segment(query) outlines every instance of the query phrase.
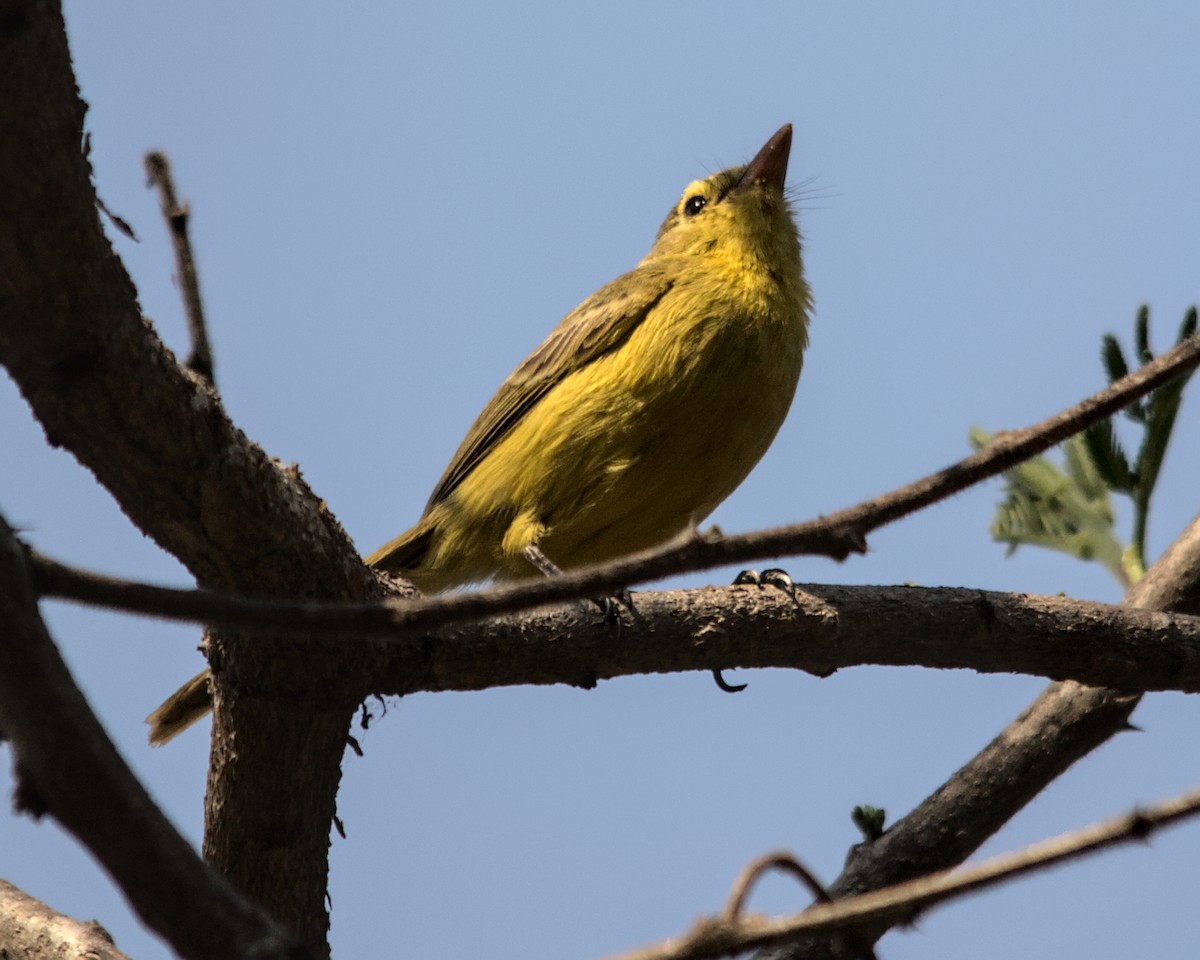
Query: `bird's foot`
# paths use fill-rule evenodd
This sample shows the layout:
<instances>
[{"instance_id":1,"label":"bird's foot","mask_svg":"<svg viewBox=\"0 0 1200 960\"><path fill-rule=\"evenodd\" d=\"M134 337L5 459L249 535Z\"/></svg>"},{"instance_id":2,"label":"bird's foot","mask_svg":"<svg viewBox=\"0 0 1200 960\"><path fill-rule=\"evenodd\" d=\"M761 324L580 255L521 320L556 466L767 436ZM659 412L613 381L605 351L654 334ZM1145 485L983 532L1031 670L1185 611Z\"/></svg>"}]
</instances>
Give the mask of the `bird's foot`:
<instances>
[{"instance_id":1,"label":"bird's foot","mask_svg":"<svg viewBox=\"0 0 1200 960\"><path fill-rule=\"evenodd\" d=\"M733 582L736 585L774 586L787 592L791 598L795 601L795 585L790 576L782 568L770 568L760 573L754 570L745 570L739 573ZM723 676L721 670L713 670L712 674L717 687L726 693L737 693L745 690L748 684L730 684Z\"/></svg>"}]
</instances>

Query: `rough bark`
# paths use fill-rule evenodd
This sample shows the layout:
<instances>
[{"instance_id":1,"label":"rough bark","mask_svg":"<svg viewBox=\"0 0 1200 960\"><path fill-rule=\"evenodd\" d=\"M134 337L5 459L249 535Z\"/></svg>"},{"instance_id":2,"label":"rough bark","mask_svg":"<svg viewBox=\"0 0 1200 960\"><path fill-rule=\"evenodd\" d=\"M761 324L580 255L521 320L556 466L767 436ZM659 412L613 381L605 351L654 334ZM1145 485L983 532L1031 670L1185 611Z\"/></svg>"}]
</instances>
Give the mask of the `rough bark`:
<instances>
[{"instance_id":1,"label":"rough bark","mask_svg":"<svg viewBox=\"0 0 1200 960\"><path fill-rule=\"evenodd\" d=\"M5 881L0 879L0 956L17 960L129 960L128 956L116 948L109 933L96 922L82 922L64 915Z\"/></svg>"},{"instance_id":2,"label":"rough bark","mask_svg":"<svg viewBox=\"0 0 1200 960\"><path fill-rule=\"evenodd\" d=\"M140 314L133 285L102 232L84 146L84 105L77 94L60 10L54 2L5 2L0 11L0 225L0 357L56 446L66 447L98 478L138 527L185 563L201 584L261 596L358 600L383 593L336 521L295 472L270 459L231 423L210 387L179 365ZM340 773L337 752L314 763L299 761L314 744L343 744L354 702L340 681L368 669L372 651L363 647L355 659L312 650L307 671L279 670L278 648L269 635L215 642L216 684L222 710L252 712L260 722L238 728L239 745L216 742L210 785L207 855L237 886L252 893L271 914L323 952L328 921L324 903L328 833ZM260 845L269 836L272 854L264 860L242 855ZM226 735L232 723L221 720L216 733ZM264 696L270 709L249 705Z\"/></svg>"},{"instance_id":3,"label":"rough bark","mask_svg":"<svg viewBox=\"0 0 1200 960\"><path fill-rule=\"evenodd\" d=\"M427 637L401 637L387 641L387 657L375 688L380 693L481 689L509 684L560 683L589 686L601 679L633 674L754 667L783 667L825 676L843 667L869 664L967 669L1073 679L1128 691L1165 690L1200 691L1200 621L1062 598L1007 594L970 589L799 584L795 598L776 588L738 587L633 594L636 613L619 633L581 604L439 631Z\"/></svg>"},{"instance_id":4,"label":"rough bark","mask_svg":"<svg viewBox=\"0 0 1200 960\"><path fill-rule=\"evenodd\" d=\"M115 750L71 678L38 613L24 552L5 523L0 525L0 727L11 744L16 764L16 806L34 816L50 814L90 849L116 881L144 921L184 955L195 960L233 958L296 958L296 944L204 862L167 820Z\"/></svg>"},{"instance_id":5,"label":"rough bark","mask_svg":"<svg viewBox=\"0 0 1200 960\"><path fill-rule=\"evenodd\" d=\"M156 587L78 570L33 554L31 559L41 595L70 599L111 609L241 629L269 628L295 636L324 636L330 644L379 644L385 651L379 674L367 679L361 695L484 689L502 685L563 683L586 686L598 680L634 674L757 667L791 668L822 676L845 667L871 664L1027 674L1131 691L1170 690L1200 693L1200 618L1066 598L955 588L825 585L708 587L683 591L634 593L632 610L621 609L622 628L598 618L592 603L561 605L483 619L450 620L462 595L444 607L405 600L350 605L256 600L208 591ZM445 619L435 631L409 626L409 617L416 606Z\"/></svg>"}]
</instances>

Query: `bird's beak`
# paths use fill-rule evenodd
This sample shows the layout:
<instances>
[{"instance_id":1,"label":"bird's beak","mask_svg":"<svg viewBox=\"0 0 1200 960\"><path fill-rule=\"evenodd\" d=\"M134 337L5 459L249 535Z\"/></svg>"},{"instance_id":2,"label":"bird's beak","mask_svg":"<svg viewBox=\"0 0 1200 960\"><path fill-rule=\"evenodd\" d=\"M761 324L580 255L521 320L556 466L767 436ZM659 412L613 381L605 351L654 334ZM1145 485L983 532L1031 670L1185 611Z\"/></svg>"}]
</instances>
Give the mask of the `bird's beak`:
<instances>
[{"instance_id":1,"label":"bird's beak","mask_svg":"<svg viewBox=\"0 0 1200 960\"><path fill-rule=\"evenodd\" d=\"M792 125L789 123L780 128L767 142L747 166L731 192L757 184L763 185L782 193L785 181L792 137Z\"/></svg>"}]
</instances>

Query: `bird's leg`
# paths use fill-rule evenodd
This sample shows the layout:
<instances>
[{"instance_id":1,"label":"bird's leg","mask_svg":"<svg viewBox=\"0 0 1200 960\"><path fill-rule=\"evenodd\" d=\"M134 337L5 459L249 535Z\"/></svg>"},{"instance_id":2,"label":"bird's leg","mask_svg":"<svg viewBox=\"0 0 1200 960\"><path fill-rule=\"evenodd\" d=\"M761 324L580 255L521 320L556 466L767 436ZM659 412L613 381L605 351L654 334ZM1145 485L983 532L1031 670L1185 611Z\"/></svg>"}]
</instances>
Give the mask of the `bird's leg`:
<instances>
[{"instance_id":1,"label":"bird's leg","mask_svg":"<svg viewBox=\"0 0 1200 960\"><path fill-rule=\"evenodd\" d=\"M544 575L548 577L554 577L561 576L563 572L536 544L531 543L525 547L523 553L526 559Z\"/></svg>"},{"instance_id":2,"label":"bird's leg","mask_svg":"<svg viewBox=\"0 0 1200 960\"><path fill-rule=\"evenodd\" d=\"M599 607L606 620L616 622L619 628L618 604L624 606L632 613L636 612L629 590L622 589L612 596L601 598L592 598L592 602ZM528 561L544 575L548 577L562 576L563 571L535 544L529 544L524 549L523 554Z\"/></svg>"}]
</instances>

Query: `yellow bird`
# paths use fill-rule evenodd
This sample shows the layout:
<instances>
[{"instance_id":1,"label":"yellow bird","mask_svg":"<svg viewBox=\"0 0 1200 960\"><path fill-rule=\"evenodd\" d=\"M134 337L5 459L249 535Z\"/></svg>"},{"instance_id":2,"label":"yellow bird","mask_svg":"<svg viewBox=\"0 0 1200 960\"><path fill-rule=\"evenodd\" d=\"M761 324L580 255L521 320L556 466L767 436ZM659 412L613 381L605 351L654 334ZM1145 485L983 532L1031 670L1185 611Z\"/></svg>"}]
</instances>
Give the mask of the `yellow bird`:
<instances>
[{"instance_id":1,"label":"yellow bird","mask_svg":"<svg viewBox=\"0 0 1200 960\"><path fill-rule=\"evenodd\" d=\"M800 239L784 189L793 128L785 124L748 163L690 183L666 218L649 253L634 269L603 287L574 309L506 380L472 426L433 492L418 523L365 559L372 566L405 577L426 593L493 578L510 580L601 561L662 543L702 520L738 486L766 451L788 413L801 370L812 298L802 268ZM208 710L206 674L186 685L149 717L151 743L165 742Z\"/></svg>"}]
</instances>

